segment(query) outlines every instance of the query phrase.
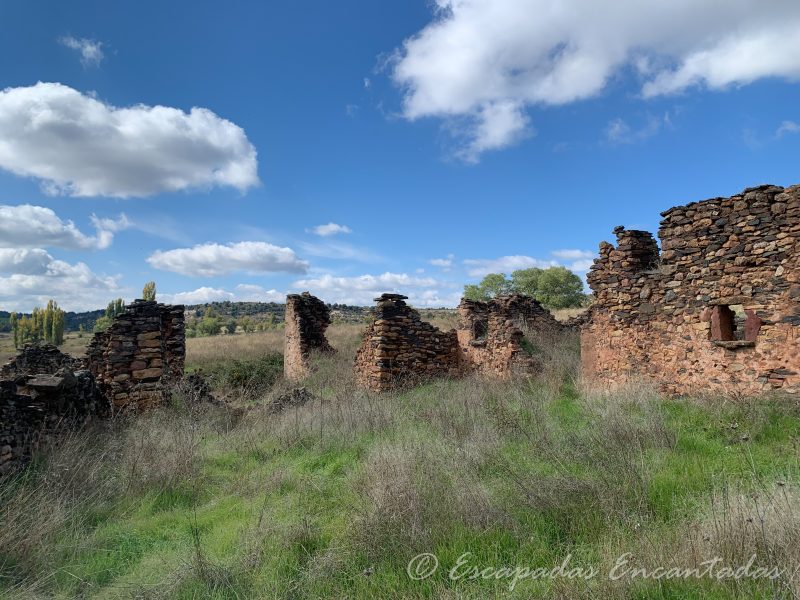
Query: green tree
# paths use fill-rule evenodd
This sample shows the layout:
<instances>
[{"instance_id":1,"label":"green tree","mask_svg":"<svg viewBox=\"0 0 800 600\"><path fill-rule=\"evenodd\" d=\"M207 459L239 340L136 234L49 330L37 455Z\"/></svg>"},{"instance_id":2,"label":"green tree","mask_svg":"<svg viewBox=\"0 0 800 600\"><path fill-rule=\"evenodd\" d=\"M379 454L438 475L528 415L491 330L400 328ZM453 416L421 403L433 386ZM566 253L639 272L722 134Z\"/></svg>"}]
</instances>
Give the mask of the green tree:
<instances>
[{"instance_id":1,"label":"green tree","mask_svg":"<svg viewBox=\"0 0 800 600\"><path fill-rule=\"evenodd\" d=\"M480 283L476 285L465 285L464 292L464 297L470 300L486 301L498 296L511 292L511 282L506 278L505 274L499 273L491 273L486 275Z\"/></svg>"},{"instance_id":2,"label":"green tree","mask_svg":"<svg viewBox=\"0 0 800 600\"><path fill-rule=\"evenodd\" d=\"M546 269L534 268L517 270L512 273L510 279L503 274L487 274L479 284L464 285L464 297L471 300L487 301L496 296L511 293L516 293L534 297L546 307L550 309L570 308L579 306L584 302L586 297L583 291L583 283L580 277L564 267L550 267Z\"/></svg>"},{"instance_id":3,"label":"green tree","mask_svg":"<svg viewBox=\"0 0 800 600\"><path fill-rule=\"evenodd\" d=\"M116 316L123 313L125 309L125 303L122 298L118 298L111 301L107 306L104 315L98 318L95 323L93 329L94 332L106 331L111 325Z\"/></svg>"},{"instance_id":4,"label":"green tree","mask_svg":"<svg viewBox=\"0 0 800 600\"><path fill-rule=\"evenodd\" d=\"M541 276L544 271L542 268L535 268L522 269L512 272L511 277L511 288L516 293L522 294L535 297L537 293Z\"/></svg>"},{"instance_id":5,"label":"green tree","mask_svg":"<svg viewBox=\"0 0 800 600\"><path fill-rule=\"evenodd\" d=\"M583 303L586 297L583 291L583 280L565 267L552 267L542 271L538 281L538 286L534 297L548 308L557 309L577 307Z\"/></svg>"},{"instance_id":6,"label":"green tree","mask_svg":"<svg viewBox=\"0 0 800 600\"><path fill-rule=\"evenodd\" d=\"M44 310L37 307L34 308L30 317L23 315L19 317L16 314L12 315L12 328L15 347L19 348L27 343L47 342L56 345L63 345L64 337L65 313L60 309L55 301L51 299Z\"/></svg>"},{"instance_id":7,"label":"green tree","mask_svg":"<svg viewBox=\"0 0 800 600\"><path fill-rule=\"evenodd\" d=\"M231 319L226 323L225 328L227 333L230 334L235 334L237 328L237 324L235 320Z\"/></svg>"},{"instance_id":8,"label":"green tree","mask_svg":"<svg viewBox=\"0 0 800 600\"><path fill-rule=\"evenodd\" d=\"M144 286L142 292L142 299L149 301L154 301L156 298L156 285L154 281L148 281Z\"/></svg>"}]
</instances>

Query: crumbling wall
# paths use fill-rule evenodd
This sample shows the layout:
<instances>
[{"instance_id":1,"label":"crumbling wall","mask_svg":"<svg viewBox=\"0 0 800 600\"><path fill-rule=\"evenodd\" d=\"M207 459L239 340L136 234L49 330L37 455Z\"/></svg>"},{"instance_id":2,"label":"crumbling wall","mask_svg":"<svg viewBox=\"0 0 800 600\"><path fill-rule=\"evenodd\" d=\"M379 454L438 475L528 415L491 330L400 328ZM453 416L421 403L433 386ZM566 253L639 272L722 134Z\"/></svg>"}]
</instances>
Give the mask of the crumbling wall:
<instances>
[{"instance_id":1,"label":"crumbling wall","mask_svg":"<svg viewBox=\"0 0 800 600\"><path fill-rule=\"evenodd\" d=\"M375 391L386 391L406 382L429 377L447 375L459 375L459 352L456 331L443 332L429 323L422 321L417 311L406 305L406 296L395 294L384 294L376 298L375 321L364 332L361 345L357 352L354 365L354 373L357 385Z\"/></svg>"},{"instance_id":2,"label":"crumbling wall","mask_svg":"<svg viewBox=\"0 0 800 600\"><path fill-rule=\"evenodd\" d=\"M760 186L729 198L717 198L665 210L660 227L661 255L650 233L616 228L617 246L604 242L587 279L596 297L581 334L583 376L589 381L610 386L641 379L652 381L671 394L689 394L709 391L752 394L776 388L790 393L800 390L800 187Z\"/></svg>"},{"instance_id":3,"label":"crumbling wall","mask_svg":"<svg viewBox=\"0 0 800 600\"><path fill-rule=\"evenodd\" d=\"M163 305L153 301L137 300L126 307L125 311L114 318L112 325L106 331L95 334L87 350L87 363L100 388L112 403L115 410L139 410L156 406L167 400L170 386L183 376L185 359L184 307L180 305Z\"/></svg>"},{"instance_id":4,"label":"crumbling wall","mask_svg":"<svg viewBox=\"0 0 800 600\"><path fill-rule=\"evenodd\" d=\"M108 403L95 384L94 377L84 367L81 360L65 355L53 346L26 346L20 354L0 369L0 475L5 474L27 463L35 451L47 440L66 429L79 426L93 416L105 416L108 412Z\"/></svg>"},{"instance_id":5,"label":"crumbling wall","mask_svg":"<svg viewBox=\"0 0 800 600\"><path fill-rule=\"evenodd\" d=\"M308 375L311 369L309 361L309 357L312 351L330 352L334 351L325 337L325 332L331 321L329 308L319 299L313 296L308 291L301 294L292 294L287 296L285 312L284 353L284 374L287 379L294 381L299 381Z\"/></svg>"},{"instance_id":6,"label":"crumbling wall","mask_svg":"<svg viewBox=\"0 0 800 600\"><path fill-rule=\"evenodd\" d=\"M523 349L523 338L526 331L554 333L562 328L554 317L533 298L528 296L514 294L495 298L488 302L483 302L463 299L458 307L459 320L456 332L461 354L461 371L466 372L476 372L486 376L506 378L515 373L533 373L537 368L536 360Z\"/></svg>"}]
</instances>

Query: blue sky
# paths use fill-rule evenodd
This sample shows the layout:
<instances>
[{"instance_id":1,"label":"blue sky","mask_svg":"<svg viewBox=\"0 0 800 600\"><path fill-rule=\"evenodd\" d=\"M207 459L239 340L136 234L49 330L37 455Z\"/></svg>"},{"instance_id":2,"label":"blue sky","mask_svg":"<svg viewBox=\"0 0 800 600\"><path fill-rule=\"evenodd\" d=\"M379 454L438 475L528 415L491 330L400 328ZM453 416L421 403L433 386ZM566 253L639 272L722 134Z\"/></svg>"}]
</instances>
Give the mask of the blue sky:
<instances>
[{"instance_id":1,"label":"blue sky","mask_svg":"<svg viewBox=\"0 0 800 600\"><path fill-rule=\"evenodd\" d=\"M310 2L46 2L8 0L0 8L0 310L28 310L52 297L71 311L101 307L117 296L132 300L150 278L157 282L160 300L191 303L212 300L281 300L286 293L308 289L327 301L367 304L381 291L400 291L419 306L455 306L463 286L487 272L560 263L584 273L599 244L617 224L657 231L660 212L673 205L736 193L753 184L800 184L800 5L794 0L677 0L667 3L608 0L600 11L590 0L479 0Z\"/></svg>"}]
</instances>

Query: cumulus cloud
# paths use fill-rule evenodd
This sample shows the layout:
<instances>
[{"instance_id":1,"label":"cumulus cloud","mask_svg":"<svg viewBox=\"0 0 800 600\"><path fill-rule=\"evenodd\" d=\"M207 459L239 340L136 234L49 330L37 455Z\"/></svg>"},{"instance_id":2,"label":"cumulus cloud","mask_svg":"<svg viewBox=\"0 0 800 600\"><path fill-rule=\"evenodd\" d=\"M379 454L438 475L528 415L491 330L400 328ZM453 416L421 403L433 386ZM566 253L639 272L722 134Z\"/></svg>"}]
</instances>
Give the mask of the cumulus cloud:
<instances>
[{"instance_id":1,"label":"cumulus cloud","mask_svg":"<svg viewBox=\"0 0 800 600\"><path fill-rule=\"evenodd\" d=\"M800 124L790 120L786 120L788 121L783 121L776 131L776 137L782 137L788 134L800 133Z\"/></svg>"},{"instance_id":2,"label":"cumulus cloud","mask_svg":"<svg viewBox=\"0 0 800 600\"><path fill-rule=\"evenodd\" d=\"M103 46L102 42L97 41L85 38L78 38L71 36L64 36L59 39L59 43L66 47L77 51L80 55L81 64L85 67L97 67L102 61L104 57Z\"/></svg>"},{"instance_id":3,"label":"cumulus cloud","mask_svg":"<svg viewBox=\"0 0 800 600\"><path fill-rule=\"evenodd\" d=\"M322 237L326 237L338 234L348 234L353 232L349 227L331 222L328 223L323 225L318 225L306 231L308 231Z\"/></svg>"},{"instance_id":4,"label":"cumulus cloud","mask_svg":"<svg viewBox=\"0 0 800 600\"><path fill-rule=\"evenodd\" d=\"M62 84L41 82L29 87L7 88L0 93L0 168L19 175L39 179L47 194L85 197L143 197L165 192L228 186L243 192L258 184L256 151L240 127L205 108L192 108L188 113L172 107L137 105L125 108L114 107Z\"/></svg>"},{"instance_id":5,"label":"cumulus cloud","mask_svg":"<svg viewBox=\"0 0 800 600\"><path fill-rule=\"evenodd\" d=\"M125 215L121 214L117 219L102 218L92 215L91 220L96 230L96 236L90 236L82 233L71 220L62 221L52 209L27 204L23 205L0 205L0 247L23 248L46 247L55 247L71 249L105 249L112 243L115 232L128 228L131 224Z\"/></svg>"},{"instance_id":6,"label":"cumulus cloud","mask_svg":"<svg viewBox=\"0 0 800 600\"><path fill-rule=\"evenodd\" d=\"M431 265L438 267L447 272L452 267L454 259L455 258L453 254L448 254L446 258L435 258L428 261Z\"/></svg>"},{"instance_id":7,"label":"cumulus cloud","mask_svg":"<svg viewBox=\"0 0 800 600\"><path fill-rule=\"evenodd\" d=\"M259 285L251 284L238 284L235 288L235 295L237 299L241 301L262 302L285 302L286 293L272 289L268 290Z\"/></svg>"},{"instance_id":8,"label":"cumulus cloud","mask_svg":"<svg viewBox=\"0 0 800 600\"><path fill-rule=\"evenodd\" d=\"M552 260L544 260L523 255L512 255L491 259L465 259L463 262L468 268L467 272L470 277L481 277L491 273L504 273L508 274L516 270L530 268L547 268L553 266L558 266L559 262Z\"/></svg>"},{"instance_id":9,"label":"cumulus cloud","mask_svg":"<svg viewBox=\"0 0 800 600\"><path fill-rule=\"evenodd\" d=\"M369 305L373 303L373 299L383 293L401 293L408 296L411 303L418 306L453 306L458 303L459 292L442 293L439 288L451 285L429 277L414 277L404 273L386 272L378 275L367 274L353 277L339 277L328 274L315 278L295 281L292 287L298 290L307 290L328 302L362 305Z\"/></svg>"},{"instance_id":10,"label":"cumulus cloud","mask_svg":"<svg viewBox=\"0 0 800 600\"><path fill-rule=\"evenodd\" d=\"M158 301L173 304L184 304L188 305L209 303L217 301L279 302L284 302L286 295L273 289L267 290L261 286L252 284L240 284L235 287L233 292L224 289L204 286L191 291L172 293L158 293Z\"/></svg>"},{"instance_id":11,"label":"cumulus cloud","mask_svg":"<svg viewBox=\"0 0 800 600\"><path fill-rule=\"evenodd\" d=\"M536 105L560 105L598 96L614 76L628 69L639 78L643 97L677 93L697 85L717 90L767 77L800 79L800 4L795 0L773 0L767 9L760 0L675 0L668 2L644 2L633 0L437 0L433 21L409 39L395 53L391 77L403 92L403 115L410 120L428 117L444 118L466 138L458 155L473 163L483 152L510 145L531 131L526 109Z\"/></svg>"},{"instance_id":12,"label":"cumulus cloud","mask_svg":"<svg viewBox=\"0 0 800 600\"><path fill-rule=\"evenodd\" d=\"M550 252L555 258L567 260L592 259L596 254L595 252L587 250L573 249L561 249Z\"/></svg>"},{"instance_id":13,"label":"cumulus cloud","mask_svg":"<svg viewBox=\"0 0 800 600\"><path fill-rule=\"evenodd\" d=\"M248 241L224 245L215 243L200 244L190 248L182 248L165 251L157 251L147 258L147 262L155 268L185 275L210 277L225 275L235 272L244 272L260 274L277 272L304 273L308 270L308 263L298 258L292 248L276 246L265 242Z\"/></svg>"},{"instance_id":14,"label":"cumulus cloud","mask_svg":"<svg viewBox=\"0 0 800 600\"><path fill-rule=\"evenodd\" d=\"M35 306L44 306L50 298L55 298L65 310L87 310L102 306L119 293L118 277L96 275L84 262L72 264L54 258L43 249L26 249L0 248L0 304L7 310L29 311Z\"/></svg>"}]
</instances>

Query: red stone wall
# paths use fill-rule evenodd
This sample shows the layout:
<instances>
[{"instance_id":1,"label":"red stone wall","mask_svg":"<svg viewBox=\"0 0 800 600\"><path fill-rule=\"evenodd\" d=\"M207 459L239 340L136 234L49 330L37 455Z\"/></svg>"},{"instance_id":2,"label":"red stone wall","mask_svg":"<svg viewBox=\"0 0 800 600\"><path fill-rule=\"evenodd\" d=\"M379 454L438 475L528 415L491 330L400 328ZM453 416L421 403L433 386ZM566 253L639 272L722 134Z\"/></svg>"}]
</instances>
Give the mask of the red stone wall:
<instances>
[{"instance_id":1,"label":"red stone wall","mask_svg":"<svg viewBox=\"0 0 800 600\"><path fill-rule=\"evenodd\" d=\"M354 365L355 381L362 387L375 391L385 391L407 382L443 375L457 376L459 372L459 352L455 331L444 332L430 324L421 320L418 312L405 304L406 296L395 294L384 294L376 299L375 320L364 332L361 345L357 352Z\"/></svg>"},{"instance_id":2,"label":"red stone wall","mask_svg":"<svg viewBox=\"0 0 800 600\"><path fill-rule=\"evenodd\" d=\"M456 332L461 353L461 371L476 372L486 376L505 378L516 372L531 373L537 369L536 362L523 350L522 343L525 331L556 331L561 327L554 317L533 298L519 295L497 297L489 302L482 302L463 299L458 307L459 321Z\"/></svg>"},{"instance_id":3,"label":"red stone wall","mask_svg":"<svg viewBox=\"0 0 800 600\"><path fill-rule=\"evenodd\" d=\"M126 307L123 313L115 317L113 323L105 332L96 333L87 350L87 364L101 389L117 410L141 410L160 404L168 399L170 384L179 380L183 376L185 355L184 307L159 304L154 301L137 300Z\"/></svg>"},{"instance_id":4,"label":"red stone wall","mask_svg":"<svg viewBox=\"0 0 800 600\"><path fill-rule=\"evenodd\" d=\"M665 210L659 231L661 254L650 233L616 228L617 247L604 242L587 279L596 297L581 334L583 376L586 380L608 387L643 378L674 394L713 392L754 394L772 389L800 392L800 195L800 185L785 189L775 186L761 186L729 198L717 198Z\"/></svg>"},{"instance_id":5,"label":"red stone wall","mask_svg":"<svg viewBox=\"0 0 800 600\"><path fill-rule=\"evenodd\" d=\"M313 296L308 291L301 294L292 294L287 297L285 312L284 351L284 374L287 379L294 381L298 381L310 374L309 356L312 351L333 352L334 350L329 344L325 336L325 332L331 321L329 308L319 299Z\"/></svg>"}]
</instances>

